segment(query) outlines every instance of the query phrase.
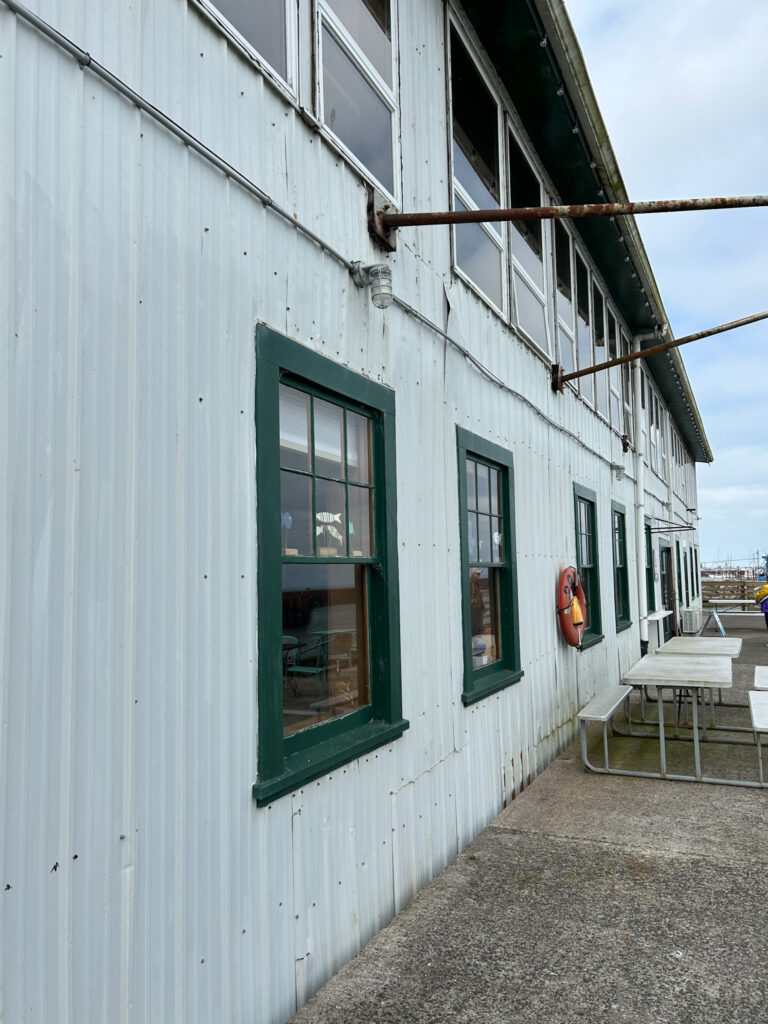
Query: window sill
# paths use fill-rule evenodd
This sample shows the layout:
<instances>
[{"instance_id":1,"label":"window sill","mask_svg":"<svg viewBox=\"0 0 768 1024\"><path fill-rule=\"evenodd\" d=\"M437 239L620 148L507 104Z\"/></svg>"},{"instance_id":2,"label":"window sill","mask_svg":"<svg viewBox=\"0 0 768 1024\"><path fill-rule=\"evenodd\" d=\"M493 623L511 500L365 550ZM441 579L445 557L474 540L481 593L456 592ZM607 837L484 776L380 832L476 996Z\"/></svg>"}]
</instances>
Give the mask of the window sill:
<instances>
[{"instance_id":1,"label":"window sill","mask_svg":"<svg viewBox=\"0 0 768 1024\"><path fill-rule=\"evenodd\" d=\"M585 637L579 649L581 651L585 651L592 647L593 647L600 643L604 640L604 634L593 634Z\"/></svg>"},{"instance_id":2,"label":"window sill","mask_svg":"<svg viewBox=\"0 0 768 1024\"><path fill-rule=\"evenodd\" d=\"M625 631L632 626L632 620L621 620L616 623L616 630L617 634Z\"/></svg>"},{"instance_id":3,"label":"window sill","mask_svg":"<svg viewBox=\"0 0 768 1024\"><path fill-rule=\"evenodd\" d=\"M493 676L470 691L465 690L462 694L462 702L466 707L504 689L520 680L524 674L522 668L514 671L505 671Z\"/></svg>"},{"instance_id":4,"label":"window sill","mask_svg":"<svg viewBox=\"0 0 768 1024\"><path fill-rule=\"evenodd\" d=\"M258 806L262 807L343 765L375 749L400 737L409 726L408 721L401 719L393 723L376 721L368 723L341 735L321 742L309 749L299 751L285 758L282 773L274 778L255 782L251 790Z\"/></svg>"}]
</instances>

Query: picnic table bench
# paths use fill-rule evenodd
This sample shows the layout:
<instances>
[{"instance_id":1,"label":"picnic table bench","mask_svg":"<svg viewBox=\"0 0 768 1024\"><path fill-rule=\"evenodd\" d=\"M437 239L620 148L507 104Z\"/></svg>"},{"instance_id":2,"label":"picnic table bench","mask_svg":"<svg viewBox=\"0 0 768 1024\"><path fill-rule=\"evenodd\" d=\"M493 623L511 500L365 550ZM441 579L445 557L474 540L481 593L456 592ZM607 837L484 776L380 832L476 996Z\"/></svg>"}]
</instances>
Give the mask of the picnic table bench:
<instances>
[{"instance_id":1,"label":"picnic table bench","mask_svg":"<svg viewBox=\"0 0 768 1024\"><path fill-rule=\"evenodd\" d=\"M594 772L605 772L610 771L608 749L607 728L615 713L621 705L625 705L627 717L629 723L628 701L633 688L627 685L617 684L602 691L593 698L577 715L580 727L582 758L586 768ZM590 721L603 723L604 768L599 768L592 765L588 758L586 740L586 725Z\"/></svg>"}]
</instances>

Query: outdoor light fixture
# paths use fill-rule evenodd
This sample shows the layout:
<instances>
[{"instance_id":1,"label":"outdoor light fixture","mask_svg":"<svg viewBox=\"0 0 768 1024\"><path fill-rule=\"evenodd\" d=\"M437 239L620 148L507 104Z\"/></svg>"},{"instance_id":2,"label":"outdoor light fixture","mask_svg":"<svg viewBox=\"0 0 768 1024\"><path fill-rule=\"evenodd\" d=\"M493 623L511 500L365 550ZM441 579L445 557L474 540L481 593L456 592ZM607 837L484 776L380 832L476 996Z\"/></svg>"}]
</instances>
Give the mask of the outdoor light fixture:
<instances>
[{"instance_id":1,"label":"outdoor light fixture","mask_svg":"<svg viewBox=\"0 0 768 1024\"><path fill-rule=\"evenodd\" d=\"M385 264L362 265L361 261L355 261L352 265L352 274L355 285L359 288L369 285L372 304L378 309L385 309L393 303L392 276L391 268Z\"/></svg>"}]
</instances>

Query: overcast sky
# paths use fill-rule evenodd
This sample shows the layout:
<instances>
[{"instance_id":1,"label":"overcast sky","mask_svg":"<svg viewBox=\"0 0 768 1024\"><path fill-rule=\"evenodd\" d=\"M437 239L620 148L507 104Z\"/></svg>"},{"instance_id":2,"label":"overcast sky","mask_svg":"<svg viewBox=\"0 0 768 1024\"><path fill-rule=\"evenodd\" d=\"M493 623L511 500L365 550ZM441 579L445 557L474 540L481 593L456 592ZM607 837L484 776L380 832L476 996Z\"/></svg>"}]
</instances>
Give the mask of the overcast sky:
<instances>
[{"instance_id":1,"label":"overcast sky","mask_svg":"<svg viewBox=\"0 0 768 1024\"><path fill-rule=\"evenodd\" d=\"M768 0L565 0L631 201L767 193L768 186ZM681 351L715 459L711 466L698 465L701 562L743 560L768 548L768 320L764 322L685 346ZM768 209L644 215L637 218L673 332L677 337L768 309Z\"/></svg>"}]
</instances>

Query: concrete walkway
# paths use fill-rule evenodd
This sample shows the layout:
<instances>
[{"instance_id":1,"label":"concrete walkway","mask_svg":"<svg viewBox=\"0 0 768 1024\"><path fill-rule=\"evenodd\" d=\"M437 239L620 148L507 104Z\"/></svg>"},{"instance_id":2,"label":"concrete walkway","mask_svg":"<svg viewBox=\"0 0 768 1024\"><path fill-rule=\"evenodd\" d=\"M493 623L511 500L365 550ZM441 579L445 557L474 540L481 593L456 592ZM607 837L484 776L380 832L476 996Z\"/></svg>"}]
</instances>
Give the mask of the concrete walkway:
<instances>
[{"instance_id":1,"label":"concrete walkway","mask_svg":"<svg viewBox=\"0 0 768 1024\"><path fill-rule=\"evenodd\" d=\"M568 749L292 1019L295 1024L442 1024L463 1022L539 1024L707 1022L711 1024L768 1024L768 790L587 775L576 743ZM768 663L767 632L744 631L742 656L734 665L735 690L728 700L745 703L755 663ZM709 744L714 764L735 769L740 778L757 778L755 747ZM657 755L658 743L613 738L610 747L628 762ZM743 724L749 723L746 708L729 712ZM593 736L597 764L602 741L597 727ZM681 758L692 758L691 743L680 743Z\"/></svg>"}]
</instances>

